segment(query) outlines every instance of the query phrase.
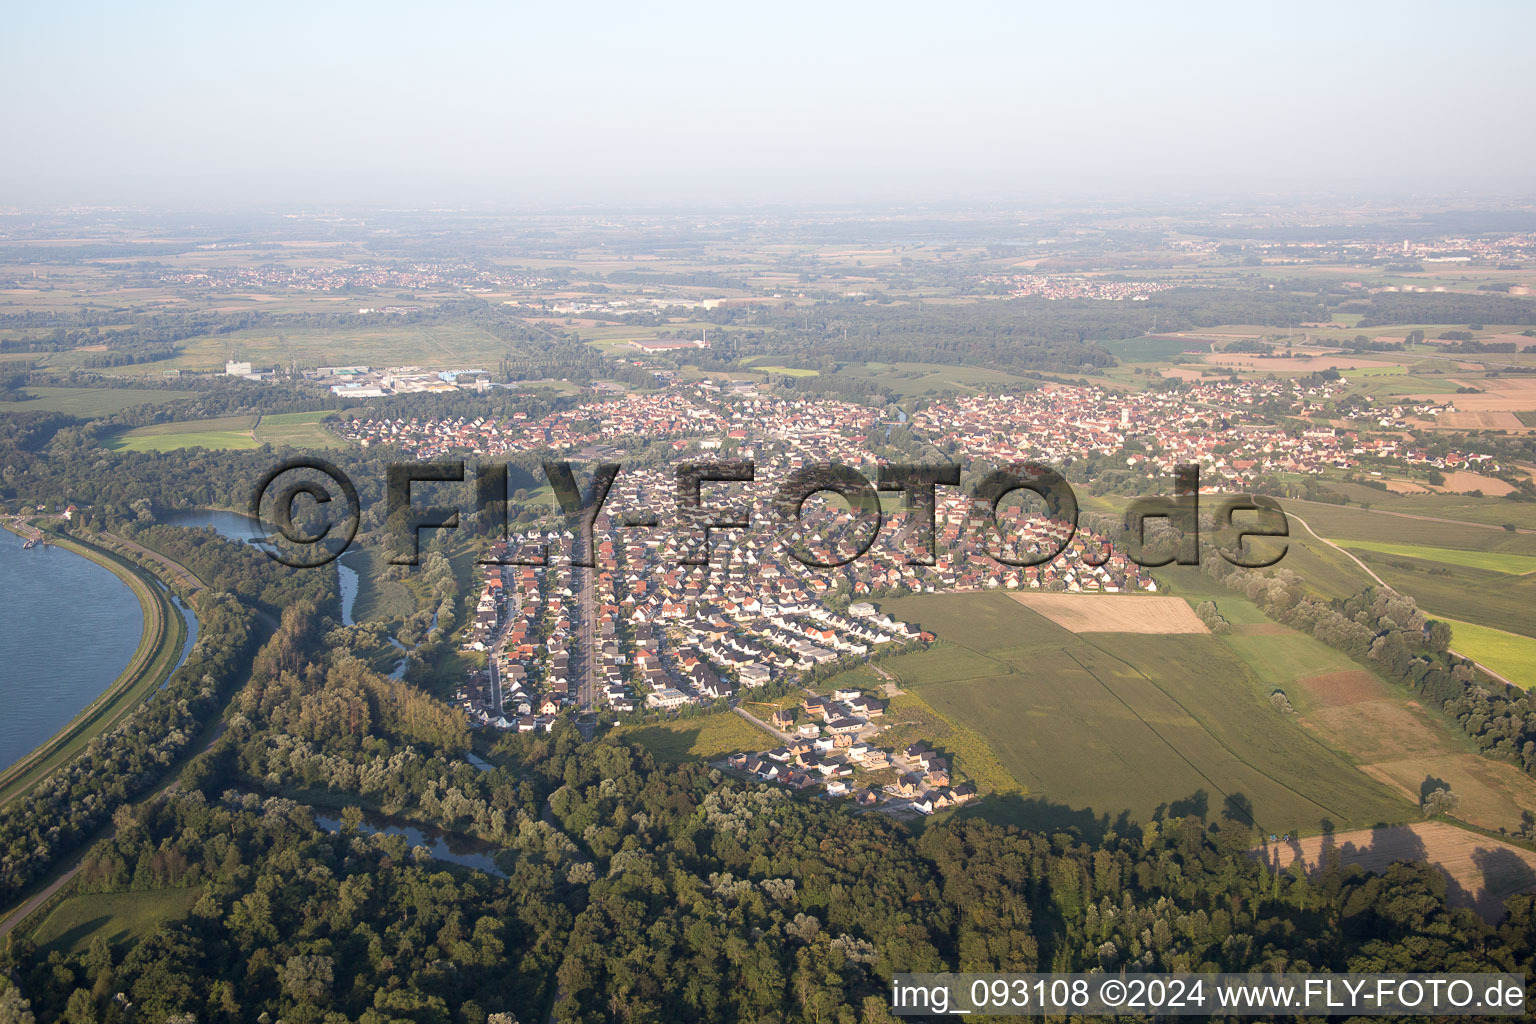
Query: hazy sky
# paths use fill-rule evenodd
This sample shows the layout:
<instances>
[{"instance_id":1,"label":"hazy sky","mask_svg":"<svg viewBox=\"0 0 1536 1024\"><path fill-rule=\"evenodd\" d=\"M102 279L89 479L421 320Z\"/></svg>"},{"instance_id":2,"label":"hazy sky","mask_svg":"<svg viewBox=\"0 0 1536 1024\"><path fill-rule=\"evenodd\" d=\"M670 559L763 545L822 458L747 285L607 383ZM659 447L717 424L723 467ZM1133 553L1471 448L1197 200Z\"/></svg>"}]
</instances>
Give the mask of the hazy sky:
<instances>
[{"instance_id":1,"label":"hazy sky","mask_svg":"<svg viewBox=\"0 0 1536 1024\"><path fill-rule=\"evenodd\" d=\"M1536 93L1530 65L1536 3L1243 3L1026 3L608 4L72 3L8 3L0 36L0 206L40 202L365 203L498 205L1017 198L1086 190L1130 192L1274 189L1534 189L1536 169Z\"/></svg>"}]
</instances>

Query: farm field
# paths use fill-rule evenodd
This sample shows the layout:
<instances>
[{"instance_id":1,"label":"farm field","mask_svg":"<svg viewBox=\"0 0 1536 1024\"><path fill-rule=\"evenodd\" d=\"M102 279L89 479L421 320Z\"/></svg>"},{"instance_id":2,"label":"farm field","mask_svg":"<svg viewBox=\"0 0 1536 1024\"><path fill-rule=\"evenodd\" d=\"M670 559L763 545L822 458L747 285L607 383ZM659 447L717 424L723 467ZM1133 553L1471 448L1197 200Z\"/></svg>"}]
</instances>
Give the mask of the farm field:
<instances>
[{"instance_id":1,"label":"farm field","mask_svg":"<svg viewBox=\"0 0 1536 1024\"><path fill-rule=\"evenodd\" d=\"M460 323L420 325L382 322L378 326L313 328L251 329L188 339L178 344L178 354L171 359L116 368L112 372L119 375L146 376L168 369L209 372L221 372L226 360L239 357L259 367L295 363L301 367L344 364L360 364L373 366L416 365L427 367L465 366L494 367L510 346L477 326ZM50 367L69 368L74 353L66 352L49 354Z\"/></svg>"},{"instance_id":2,"label":"farm field","mask_svg":"<svg viewBox=\"0 0 1536 1024\"><path fill-rule=\"evenodd\" d=\"M1360 771L1390 786L1417 805L1431 780L1445 780L1462 800L1456 816L1484 828L1519 828L1521 810L1536 810L1536 781L1511 765L1482 758L1442 716L1414 700L1404 688L1392 686L1338 652L1311 637L1280 625L1260 635L1236 633L1220 638L1267 683L1283 690L1297 712L1300 726L1357 765Z\"/></svg>"},{"instance_id":3,"label":"farm field","mask_svg":"<svg viewBox=\"0 0 1536 1024\"><path fill-rule=\"evenodd\" d=\"M1123 361L1135 363L1162 363L1174 360L1185 353L1199 354L1209 350L1209 343L1174 337L1149 336L1108 341L1097 341L1097 345L1104 348Z\"/></svg>"},{"instance_id":4,"label":"farm field","mask_svg":"<svg viewBox=\"0 0 1536 1024\"><path fill-rule=\"evenodd\" d=\"M820 371L814 369L767 365L754 365L753 370L795 377L812 377L820 375Z\"/></svg>"},{"instance_id":5,"label":"farm field","mask_svg":"<svg viewBox=\"0 0 1536 1024\"><path fill-rule=\"evenodd\" d=\"M1194 605L1206 600L1215 601L1220 613L1234 626L1270 623L1269 619L1251 602L1232 591L1211 577L1205 575L1196 567L1171 565L1154 570L1154 575L1164 592L1185 600Z\"/></svg>"},{"instance_id":6,"label":"farm field","mask_svg":"<svg viewBox=\"0 0 1536 1024\"><path fill-rule=\"evenodd\" d=\"M1373 584L1356 566L1337 565L1355 573L1355 585L1318 587L1309 558L1293 559L1304 552L1293 543L1300 539L1308 551L1338 564L1343 556L1310 538L1308 527L1350 550L1388 585L1415 598L1426 614L1528 635L1535 626L1528 611L1536 597L1536 576L1530 575L1536 555L1536 535L1469 523L1446 522L1376 514L1372 511L1286 501L1284 505L1293 519L1299 510L1305 521L1292 526L1293 549L1280 564L1297 572L1325 596L1339 597ZM1523 510L1523 506L1503 503L1511 514Z\"/></svg>"},{"instance_id":7,"label":"farm field","mask_svg":"<svg viewBox=\"0 0 1536 1024\"><path fill-rule=\"evenodd\" d=\"M980 384L1022 384L1024 379L1003 371L976 367L928 363L900 362L896 363L866 362L839 366L839 376L868 380L877 385L888 388L903 398L959 391L974 392Z\"/></svg>"},{"instance_id":8,"label":"farm field","mask_svg":"<svg viewBox=\"0 0 1536 1024\"><path fill-rule=\"evenodd\" d=\"M121 949L150 935L163 923L186 915L202 894L200 886L157 890L75 895L63 900L34 930L30 939L44 952L85 950L95 935L102 933L113 947Z\"/></svg>"},{"instance_id":9,"label":"farm field","mask_svg":"<svg viewBox=\"0 0 1536 1024\"><path fill-rule=\"evenodd\" d=\"M1390 685L1349 658L1309 636L1271 622L1268 626L1245 625L1252 614L1267 622L1251 603L1190 569L1170 567L1157 572L1175 581L1177 592L1193 603L1211 599L1235 629L1219 639L1248 664L1251 671L1266 683L1283 690L1298 713L1301 726L1371 775L1418 803L1424 782L1431 777L1449 780L1462 801L1458 816L1484 828L1519 827L1521 809L1536 809L1536 781L1509 765L1482 758L1442 715L1421 705L1403 688ZM1456 649L1517 681L1536 677L1529 660L1536 652L1536 641L1475 626L1457 633L1454 620L1450 620ZM1499 586L1528 588L1529 582L1481 571L1456 569L1507 582ZM1503 600L1503 591L1496 586L1487 592ZM1489 646L1477 649L1478 639L1487 639ZM1466 600L1477 601L1476 593L1467 593ZM1513 611L1519 599L1506 602Z\"/></svg>"},{"instance_id":10,"label":"farm field","mask_svg":"<svg viewBox=\"0 0 1536 1024\"><path fill-rule=\"evenodd\" d=\"M1418 802L1428 789L1447 784L1461 800L1455 816L1483 828L1519 831L1524 815L1536 815L1536 789L1530 777L1512 765L1487 759L1471 752L1423 753L1364 766L1363 770L1374 778L1395 787L1406 797Z\"/></svg>"},{"instance_id":11,"label":"farm field","mask_svg":"<svg viewBox=\"0 0 1536 1024\"><path fill-rule=\"evenodd\" d=\"M995 753L1002 766L1029 791L1031 800L1014 804L1013 820L1040 824L1071 821L1106 827L1123 817L1138 820L1191 813L1214 819L1225 813L1281 831L1316 830L1325 821L1363 823L1408 820L1417 810L1362 774L1268 704L1269 688L1216 636L1191 634L1072 633L1002 594L953 594L908 597L882 602L882 609L937 633L944 645L928 652L929 663L906 664L911 654L882 663L940 715L974 731ZM952 650L964 659L947 671L928 673Z\"/></svg>"},{"instance_id":12,"label":"farm field","mask_svg":"<svg viewBox=\"0 0 1536 1024\"><path fill-rule=\"evenodd\" d=\"M111 450L160 452L196 447L218 450L257 449L262 445L252 434L258 420L256 416L234 416L150 425L116 433L105 440L105 447Z\"/></svg>"},{"instance_id":13,"label":"farm field","mask_svg":"<svg viewBox=\"0 0 1536 1024\"><path fill-rule=\"evenodd\" d=\"M1367 551L1492 571L1512 575L1522 575L1536 571L1536 556L1482 550L1476 551L1442 547L1353 539L1338 541L1342 546L1354 551Z\"/></svg>"},{"instance_id":14,"label":"farm field","mask_svg":"<svg viewBox=\"0 0 1536 1024\"><path fill-rule=\"evenodd\" d=\"M1374 584L1367 574L1349 557L1310 534L1303 525L1295 524L1287 541L1287 549L1278 566L1294 572L1303 578L1312 591L1328 599L1347 598Z\"/></svg>"},{"instance_id":15,"label":"farm field","mask_svg":"<svg viewBox=\"0 0 1536 1024\"><path fill-rule=\"evenodd\" d=\"M752 370L791 376L803 377L819 376L820 372L814 369L789 367L777 365L760 365L758 361L762 359L771 359L771 356L753 356L742 359L742 365L749 366Z\"/></svg>"},{"instance_id":16,"label":"farm field","mask_svg":"<svg viewBox=\"0 0 1536 1024\"><path fill-rule=\"evenodd\" d=\"M0 413L39 412L56 412L82 417L107 416L138 405L187 401L198 397L197 392L152 389L44 387L31 387L22 390L29 400L13 403L0 404Z\"/></svg>"},{"instance_id":17,"label":"farm field","mask_svg":"<svg viewBox=\"0 0 1536 1024\"><path fill-rule=\"evenodd\" d=\"M1283 870L1299 859L1310 872L1318 869L1335 850L1344 864L1379 872L1399 860L1426 860L1446 875L1448 902L1455 906L1471 907L1492 924L1504 917L1503 899L1536 884L1536 853L1441 822L1423 822L1400 826L1333 833L1261 845L1254 853L1273 869Z\"/></svg>"},{"instance_id":18,"label":"farm field","mask_svg":"<svg viewBox=\"0 0 1536 1024\"><path fill-rule=\"evenodd\" d=\"M1514 633L1528 634L1536 628L1531 612L1536 596L1536 576L1514 576L1492 571L1365 553L1361 557L1388 584L1403 593L1412 595L1423 610L1432 616L1477 624Z\"/></svg>"},{"instance_id":19,"label":"farm field","mask_svg":"<svg viewBox=\"0 0 1536 1024\"><path fill-rule=\"evenodd\" d=\"M1268 686L1284 689L1298 711L1306 711L1309 705L1309 694L1305 691L1293 696L1293 684L1299 679L1332 673L1358 670L1359 666L1344 654L1305 634L1266 620L1267 626L1237 626L1232 633L1221 637L1222 642L1240 658L1258 678ZM1226 615L1229 604L1241 599L1234 595L1226 601L1216 600L1218 611Z\"/></svg>"},{"instance_id":20,"label":"farm field","mask_svg":"<svg viewBox=\"0 0 1536 1024\"><path fill-rule=\"evenodd\" d=\"M1528 688L1536 684L1536 639L1472 623L1448 619L1452 632L1452 645L1456 651L1494 670L1518 685Z\"/></svg>"},{"instance_id":21,"label":"farm field","mask_svg":"<svg viewBox=\"0 0 1536 1024\"><path fill-rule=\"evenodd\" d=\"M1074 633L1107 632L1162 634L1204 634L1210 632L1187 603L1175 597L1050 594L1015 592L1010 595L1015 601Z\"/></svg>"},{"instance_id":22,"label":"farm field","mask_svg":"<svg viewBox=\"0 0 1536 1024\"><path fill-rule=\"evenodd\" d=\"M1327 354L1290 357L1247 354L1213 353L1204 357L1204 361L1216 366L1238 368L1245 371L1297 375L1328 369L1383 372L1392 369L1397 373L1406 373L1406 367L1386 359Z\"/></svg>"},{"instance_id":23,"label":"farm field","mask_svg":"<svg viewBox=\"0 0 1536 1024\"><path fill-rule=\"evenodd\" d=\"M1536 535L1497 529L1506 521L1520 525L1512 518L1525 510L1525 504L1493 499L1456 499L1450 495L1440 500L1432 496L1407 495L1399 497L1372 491L1377 497L1371 509L1281 499L1286 514L1299 517L1320 535L1348 548L1355 541L1365 541L1369 544L1393 544L1463 550L1470 552L1499 552L1536 557ZM1503 515L1496 523L1457 513L1481 508L1485 515ZM1412 518L1408 516L1382 514L1378 511L1406 512L1438 518ZM1441 519L1463 519L1467 522L1446 522ZM1291 533L1306 533L1306 527Z\"/></svg>"},{"instance_id":24,"label":"farm field","mask_svg":"<svg viewBox=\"0 0 1536 1024\"><path fill-rule=\"evenodd\" d=\"M320 422L331 413L324 411L274 414L263 414L256 425L254 433L258 441L276 446L289 446L299 448L332 448L345 446L343 440L325 428Z\"/></svg>"},{"instance_id":25,"label":"farm field","mask_svg":"<svg viewBox=\"0 0 1536 1024\"><path fill-rule=\"evenodd\" d=\"M1439 517L1498 527L1508 524L1524 530L1536 530L1536 503L1462 495L1421 494L1397 497L1384 506L1387 510L1404 514Z\"/></svg>"},{"instance_id":26,"label":"farm field","mask_svg":"<svg viewBox=\"0 0 1536 1024\"><path fill-rule=\"evenodd\" d=\"M899 749L920 740L950 759L956 778L972 781L980 796L1013 800L1023 796L1025 788L1002 762L990 743L975 729L962 720L939 711L919 694L909 691L890 698L884 721L888 727L877 742L889 749ZM843 682L845 677L837 677L837 683Z\"/></svg>"}]
</instances>

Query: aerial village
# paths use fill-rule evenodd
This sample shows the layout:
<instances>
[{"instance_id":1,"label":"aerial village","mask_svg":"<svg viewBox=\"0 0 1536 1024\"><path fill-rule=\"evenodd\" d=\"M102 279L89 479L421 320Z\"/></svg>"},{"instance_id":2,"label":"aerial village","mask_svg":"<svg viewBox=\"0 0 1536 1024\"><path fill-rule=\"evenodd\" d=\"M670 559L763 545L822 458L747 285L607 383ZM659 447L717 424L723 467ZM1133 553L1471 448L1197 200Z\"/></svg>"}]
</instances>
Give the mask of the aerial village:
<instances>
[{"instance_id":1,"label":"aerial village","mask_svg":"<svg viewBox=\"0 0 1536 1024\"><path fill-rule=\"evenodd\" d=\"M816 693L848 668L932 642L931 634L879 611L881 597L917 593L996 589L1104 593L1157 591L1152 577L1093 530L1027 514L1022 507L984 508L954 487L937 491L931 555L897 497L873 541L860 537L860 517L815 495L790 530L772 501L780 480L810 465L836 461L874 479L880 466L870 440L898 426L878 407L760 391L752 382L668 381L655 392L614 393L537 417L516 411L503 420L352 418L343 433L364 447L387 446L418 459L538 452L623 462L642 443L686 458L753 461L752 482L709 482L701 492L702 510L678 511L673 464L652 458L624 464L593 527L589 569L572 564L580 539L556 518L516 529L491 552L509 564L483 567L465 649L485 653L486 666L470 673L455 696L474 727L522 732L549 731L563 715L604 715L619 721L713 710L750 717L773 745L727 758L720 766L774 784L923 814L946 808L974 795L942 757L918 745L900 749L879 746L886 696L864 689ZM1157 439L1126 461L1152 478L1170 478L1175 464L1200 464L1203 490L1238 488L1256 474L1352 467L1374 454L1409 461L1417 455L1389 432L1377 435L1325 423L1290 431L1262 425L1243 411L1278 404L1298 412L1335 394L1330 381L1204 379L1167 394L1060 385L1004 394L980 394L929 402L901 424L960 460L1065 462L1088 453L1125 454L1128 437ZM779 706L765 719L750 714L751 697L802 693L801 714ZM1388 426L1434 409L1374 409ZM1436 456L1441 465L1495 469L1453 452ZM812 568L790 553L793 547L836 569ZM707 527L708 518L747 523L746 528Z\"/></svg>"}]
</instances>

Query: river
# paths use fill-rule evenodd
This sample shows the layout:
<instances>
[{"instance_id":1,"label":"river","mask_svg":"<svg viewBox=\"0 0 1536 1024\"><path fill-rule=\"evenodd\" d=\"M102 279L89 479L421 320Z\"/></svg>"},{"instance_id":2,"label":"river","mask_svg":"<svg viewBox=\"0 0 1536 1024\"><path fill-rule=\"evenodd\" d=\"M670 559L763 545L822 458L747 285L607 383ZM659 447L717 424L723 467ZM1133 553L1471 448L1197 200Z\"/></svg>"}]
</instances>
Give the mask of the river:
<instances>
[{"instance_id":1,"label":"river","mask_svg":"<svg viewBox=\"0 0 1536 1024\"><path fill-rule=\"evenodd\" d=\"M158 521L168 525L193 528L211 527L221 536L229 540L251 544L260 547L265 546L266 535L256 519L240 513L208 509L197 509L170 513ZM343 625L354 625L353 610L359 587L358 573L345 562L348 556L344 555L334 563L337 567Z\"/></svg>"},{"instance_id":2,"label":"river","mask_svg":"<svg viewBox=\"0 0 1536 1024\"><path fill-rule=\"evenodd\" d=\"M244 514L219 510L199 509L172 513L159 520L165 524L193 528L211 527L224 538L261 547L265 545L265 534L260 528L258 521ZM358 573L347 561L351 554L345 554L334 562L337 570L341 605L341 620L344 625L354 625L354 607L359 590L360 578ZM388 641L403 654L388 673L392 679L402 679L407 669L409 649L392 637ZM436 628L437 619L435 611L431 627Z\"/></svg>"},{"instance_id":3,"label":"river","mask_svg":"<svg viewBox=\"0 0 1536 1024\"><path fill-rule=\"evenodd\" d=\"M0 717L0 769L10 766L64 727L75 715L109 687L131 660L143 634L143 617L136 595L111 571L83 557L52 545L23 550L20 536L0 530L0 588L6 599L0 622L0 695L6 710Z\"/></svg>"}]
</instances>

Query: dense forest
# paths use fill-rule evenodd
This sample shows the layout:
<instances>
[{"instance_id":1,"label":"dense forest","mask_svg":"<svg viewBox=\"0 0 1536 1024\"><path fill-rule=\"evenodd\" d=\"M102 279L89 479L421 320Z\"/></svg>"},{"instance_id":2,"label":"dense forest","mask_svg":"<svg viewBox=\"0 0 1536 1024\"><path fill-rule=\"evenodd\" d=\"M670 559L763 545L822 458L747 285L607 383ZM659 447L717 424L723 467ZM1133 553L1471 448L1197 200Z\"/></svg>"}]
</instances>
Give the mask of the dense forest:
<instances>
[{"instance_id":1,"label":"dense forest","mask_svg":"<svg viewBox=\"0 0 1536 1024\"><path fill-rule=\"evenodd\" d=\"M1376 877L1330 863L1319 875L1272 871L1247 855L1249 830L1229 820L1166 819L1087 845L1069 833L1042 836L974 818L935 823L916 836L891 821L729 780L698 766L660 766L641 750L606 741L584 745L571 729L550 738L511 740L494 752L497 801L516 814L541 801L564 843L523 842L500 857L504 878L433 862L399 837L366 835L345 814L339 833L322 829L302 802L270 794L226 753L221 770L188 770L182 790L134 809L89 857L81 884L100 893L187 887L199 894L189 915L124 948L94 941L86 950L40 956L23 941L3 954L40 1020L126 1020L119 991L140 1020L428 1022L543 1021L552 1003L561 1022L890 1021L886 994L891 973L903 970L1531 970L1536 940L1536 898L1513 897L1510 917L1495 930L1468 911L1448 909L1444 875L1401 864ZM363 726L381 737L399 725Z\"/></svg>"}]
</instances>

